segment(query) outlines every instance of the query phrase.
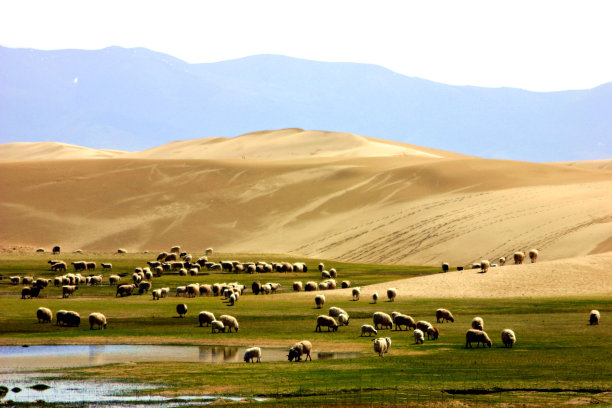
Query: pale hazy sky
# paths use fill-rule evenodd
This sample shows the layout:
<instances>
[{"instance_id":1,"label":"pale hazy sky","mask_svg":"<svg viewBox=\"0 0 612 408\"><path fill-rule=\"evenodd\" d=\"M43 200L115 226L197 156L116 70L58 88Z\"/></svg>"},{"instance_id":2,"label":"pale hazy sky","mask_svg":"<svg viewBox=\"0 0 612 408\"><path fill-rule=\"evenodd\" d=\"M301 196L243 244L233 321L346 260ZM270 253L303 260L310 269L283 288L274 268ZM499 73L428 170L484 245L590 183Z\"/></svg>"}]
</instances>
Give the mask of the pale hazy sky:
<instances>
[{"instance_id":1,"label":"pale hazy sky","mask_svg":"<svg viewBox=\"0 0 612 408\"><path fill-rule=\"evenodd\" d=\"M522 1L358 1L311 0L307 1L165 1L55 1L1 0L0 5L0 46L45 49L97 49L115 45L126 47L144 47L169 54L189 62L211 62L257 54L279 54L315 60L371 63L384 66L402 74L451 84L496 87L503 86L542 91L591 88L612 80L612 1L540 1L536 0Z\"/></svg>"}]
</instances>

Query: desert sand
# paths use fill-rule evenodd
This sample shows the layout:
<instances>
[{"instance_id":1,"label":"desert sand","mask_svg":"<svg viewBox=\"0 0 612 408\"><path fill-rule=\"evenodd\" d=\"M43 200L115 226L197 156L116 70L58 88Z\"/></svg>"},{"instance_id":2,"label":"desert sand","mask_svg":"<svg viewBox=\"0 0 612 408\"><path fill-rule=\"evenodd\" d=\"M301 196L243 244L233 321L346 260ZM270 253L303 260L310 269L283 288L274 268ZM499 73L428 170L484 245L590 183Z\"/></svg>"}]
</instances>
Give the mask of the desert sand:
<instances>
[{"instance_id":1,"label":"desert sand","mask_svg":"<svg viewBox=\"0 0 612 408\"><path fill-rule=\"evenodd\" d=\"M234 138L210 138L176 142L141 152L111 152L58 144L12 144L0 146L0 247L62 245L65 250L114 251L120 247L133 251L166 249L175 243L198 256L209 245L222 252L274 252L370 263L439 265L443 261L465 266L479 260L508 257L517 250L540 249L541 262L612 251L612 170L606 167L490 160L343 133L285 129L278 131L257 132Z\"/></svg>"}]
</instances>

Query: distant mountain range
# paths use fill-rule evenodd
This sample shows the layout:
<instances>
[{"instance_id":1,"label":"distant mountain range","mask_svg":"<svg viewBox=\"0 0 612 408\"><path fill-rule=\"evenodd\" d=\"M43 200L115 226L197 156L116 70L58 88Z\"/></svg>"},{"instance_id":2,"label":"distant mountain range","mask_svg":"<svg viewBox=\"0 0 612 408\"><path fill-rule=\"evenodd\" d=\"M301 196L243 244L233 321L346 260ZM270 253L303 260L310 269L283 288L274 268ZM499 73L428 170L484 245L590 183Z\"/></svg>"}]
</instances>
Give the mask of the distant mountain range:
<instances>
[{"instance_id":1,"label":"distant mountain range","mask_svg":"<svg viewBox=\"0 0 612 408\"><path fill-rule=\"evenodd\" d=\"M273 55L260 55L216 63L190 64L170 56L141 48L129 49L114 47L94 51L74 50L46 51L0 47L0 142L31 141L55 141L103 149L142 150L172 141L217 136L230 137L253 131L294 127L347 132L484 157L533 161L591 160L612 157L612 82L589 90L540 93L508 88L498 89L447 85L401 75L381 67L367 64L318 62Z\"/></svg>"}]
</instances>

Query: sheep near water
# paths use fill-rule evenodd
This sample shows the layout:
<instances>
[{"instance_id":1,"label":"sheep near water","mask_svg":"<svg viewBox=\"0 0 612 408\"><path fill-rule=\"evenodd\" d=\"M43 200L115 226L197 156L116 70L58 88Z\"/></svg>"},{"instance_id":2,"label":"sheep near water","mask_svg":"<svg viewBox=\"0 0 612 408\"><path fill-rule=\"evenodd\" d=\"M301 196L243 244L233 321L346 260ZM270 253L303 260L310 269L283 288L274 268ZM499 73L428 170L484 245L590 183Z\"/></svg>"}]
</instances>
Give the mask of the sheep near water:
<instances>
[{"instance_id":1,"label":"sheep near water","mask_svg":"<svg viewBox=\"0 0 612 408\"><path fill-rule=\"evenodd\" d=\"M365 336L364 335L366 332L370 337L373 333L375 335L377 334L377 330L371 325L362 325L361 328L361 336Z\"/></svg>"},{"instance_id":2,"label":"sheep near water","mask_svg":"<svg viewBox=\"0 0 612 408\"><path fill-rule=\"evenodd\" d=\"M200 327L203 327L204 323L206 326L210 326L211 323L216 320L214 314L210 312L206 311L201 311L198 316L198 319Z\"/></svg>"},{"instance_id":3,"label":"sheep near water","mask_svg":"<svg viewBox=\"0 0 612 408\"><path fill-rule=\"evenodd\" d=\"M239 328L239 324L237 319L235 317L228 315L221 315L219 319L224 325L229 330L227 331L231 333L233 328L235 332L238 332Z\"/></svg>"},{"instance_id":4,"label":"sheep near water","mask_svg":"<svg viewBox=\"0 0 612 408\"><path fill-rule=\"evenodd\" d=\"M74 311L64 311L63 315L62 313L61 322L60 319L60 312L57 313L57 322L61 325L77 327L81 326L80 325L80 314Z\"/></svg>"},{"instance_id":5,"label":"sheep near water","mask_svg":"<svg viewBox=\"0 0 612 408\"><path fill-rule=\"evenodd\" d=\"M475 342L477 343L477 347L479 347L481 342L483 345L483 349L486 343L491 349L492 343L489 337L486 332L481 330L471 329L466 332L466 348L472 348L472 343Z\"/></svg>"},{"instance_id":6,"label":"sheep near water","mask_svg":"<svg viewBox=\"0 0 612 408\"><path fill-rule=\"evenodd\" d=\"M391 340L388 336L384 338L378 338L373 340L373 347L375 352L382 358L384 354L388 352L391 345Z\"/></svg>"},{"instance_id":7,"label":"sheep near water","mask_svg":"<svg viewBox=\"0 0 612 408\"><path fill-rule=\"evenodd\" d=\"M537 249L531 249L528 254L532 264L536 262L539 255L539 253Z\"/></svg>"},{"instance_id":8,"label":"sheep near water","mask_svg":"<svg viewBox=\"0 0 612 408\"><path fill-rule=\"evenodd\" d=\"M437 310L436 311L436 315L437 323L440 323L440 320L442 320L442 323L450 321L450 322L454 322L454 319L452 314L449 310L445 309L439 309Z\"/></svg>"},{"instance_id":9,"label":"sheep near water","mask_svg":"<svg viewBox=\"0 0 612 408\"><path fill-rule=\"evenodd\" d=\"M317 325L315 329L315 332L321 332L321 327L328 327L328 333L330 330L337 331L338 329L338 325L333 317L327 316L325 315L321 315L317 317Z\"/></svg>"},{"instance_id":10,"label":"sheep near water","mask_svg":"<svg viewBox=\"0 0 612 408\"><path fill-rule=\"evenodd\" d=\"M212 322L211 323L212 333L219 332L225 332L225 329L224 325L221 321L215 320Z\"/></svg>"},{"instance_id":11,"label":"sheep near water","mask_svg":"<svg viewBox=\"0 0 612 408\"><path fill-rule=\"evenodd\" d=\"M516 341L516 337L514 332L510 329L504 329L501 334L501 339L504 345L504 347L508 348L512 348Z\"/></svg>"},{"instance_id":12,"label":"sheep near water","mask_svg":"<svg viewBox=\"0 0 612 408\"><path fill-rule=\"evenodd\" d=\"M117 286L116 295L116 296L120 295L122 297L131 295L136 286L135 284L125 284Z\"/></svg>"},{"instance_id":13,"label":"sheep near water","mask_svg":"<svg viewBox=\"0 0 612 408\"><path fill-rule=\"evenodd\" d=\"M51 322L53 318L53 314L51 310L45 307L41 307L37 309L37 318L40 324L41 323L51 323Z\"/></svg>"},{"instance_id":14,"label":"sheep near water","mask_svg":"<svg viewBox=\"0 0 612 408\"><path fill-rule=\"evenodd\" d=\"M324 304L325 302L325 296L321 294L317 295L316 295L314 300L315 300L316 307L320 309Z\"/></svg>"},{"instance_id":15,"label":"sheep near water","mask_svg":"<svg viewBox=\"0 0 612 408\"><path fill-rule=\"evenodd\" d=\"M102 329L102 326L105 330L107 327L107 323L106 318L102 313L94 312L89 315L90 330L93 330L94 325L97 325L100 330Z\"/></svg>"},{"instance_id":16,"label":"sheep near water","mask_svg":"<svg viewBox=\"0 0 612 408\"><path fill-rule=\"evenodd\" d=\"M260 363L261 355L261 348L257 347L251 347L253 348L248 348L245 352L244 357L244 361L253 363L255 359L257 363Z\"/></svg>"},{"instance_id":17,"label":"sheep near water","mask_svg":"<svg viewBox=\"0 0 612 408\"><path fill-rule=\"evenodd\" d=\"M423 344L424 342L424 335L423 331L419 329L415 329L413 335L415 340L415 344Z\"/></svg>"},{"instance_id":18,"label":"sheep near water","mask_svg":"<svg viewBox=\"0 0 612 408\"><path fill-rule=\"evenodd\" d=\"M598 325L599 323L600 318L600 314L598 310L593 310L590 312L589 323L591 325Z\"/></svg>"},{"instance_id":19,"label":"sheep near water","mask_svg":"<svg viewBox=\"0 0 612 408\"><path fill-rule=\"evenodd\" d=\"M182 303L176 306L176 310L179 315L180 318L183 318L187 312L188 308L186 304Z\"/></svg>"},{"instance_id":20,"label":"sheep near water","mask_svg":"<svg viewBox=\"0 0 612 408\"><path fill-rule=\"evenodd\" d=\"M311 354L312 349L312 345L310 341L304 340L295 344L290 348L288 356L288 360L291 361L295 360L296 362L302 360L302 355L306 355L304 360L306 361L310 358L311 362L312 360Z\"/></svg>"},{"instance_id":21,"label":"sheep near water","mask_svg":"<svg viewBox=\"0 0 612 408\"><path fill-rule=\"evenodd\" d=\"M385 328L392 329L393 327L393 321L391 317L391 316L386 313L382 312L375 312L373 315L373 321L375 329L379 329L378 325L379 327L380 325L380 329Z\"/></svg>"},{"instance_id":22,"label":"sheep near water","mask_svg":"<svg viewBox=\"0 0 612 408\"><path fill-rule=\"evenodd\" d=\"M472 320L471 325L473 329L482 331L484 327L484 322L482 318L480 317L476 317Z\"/></svg>"}]
</instances>

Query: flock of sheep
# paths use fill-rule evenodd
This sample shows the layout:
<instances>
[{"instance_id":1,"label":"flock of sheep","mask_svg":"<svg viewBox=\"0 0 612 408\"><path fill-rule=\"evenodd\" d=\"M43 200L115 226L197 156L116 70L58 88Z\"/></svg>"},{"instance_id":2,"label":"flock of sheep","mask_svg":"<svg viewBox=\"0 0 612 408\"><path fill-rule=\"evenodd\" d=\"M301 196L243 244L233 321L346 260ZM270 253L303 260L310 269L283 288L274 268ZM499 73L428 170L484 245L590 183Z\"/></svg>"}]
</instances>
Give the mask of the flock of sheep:
<instances>
[{"instance_id":1,"label":"flock of sheep","mask_svg":"<svg viewBox=\"0 0 612 408\"><path fill-rule=\"evenodd\" d=\"M490 267L504 266L506 262L506 258L502 256L498 259L499 264L492 263L488 260L484 259L479 262L481 263L472 263L472 269L481 269L482 273L486 273ZM525 259L525 253L522 251L518 251L513 254L514 265L522 264ZM539 256L539 251L536 249L532 249L527 252L532 264L536 262ZM450 269L449 263L445 262L442 265L442 272L448 272ZM456 270L462 270L465 268L463 266L459 266Z\"/></svg>"},{"instance_id":2,"label":"flock of sheep","mask_svg":"<svg viewBox=\"0 0 612 408\"><path fill-rule=\"evenodd\" d=\"M117 285L116 296L127 296L136 292L143 294L152 289L152 280L168 270L178 270L180 276L197 276L201 269L254 273L299 271L305 273L308 269L305 263L280 263L224 261L218 263L208 262L208 256L212 254L212 248L207 249L206 254L193 264L191 255L180 251L180 246L174 246L169 253L163 252L153 261L148 262L148 267L137 267L131 277L132 282L121 284L121 275L109 275L109 285ZM82 276L79 271L96 271L97 266L95 262L78 261L72 263L75 273L66 273L53 279L35 279L31 277L10 277L11 283L29 285L22 289L22 298L36 297L40 291L52 283L62 287L62 297L69 297L82 285L101 285L103 275ZM415 321L411 316L395 311L390 314L376 311L372 316L373 324L361 325L360 336L377 335L379 330L413 330L414 344L423 344L427 335L427 340L437 340L441 332L426 320ZM232 307L246 291L247 286L234 281L230 283L200 284L196 283L176 287L176 296L192 297L199 296L222 296ZM222 315L217 319L210 311L201 311L198 315L199 326L211 327L212 333L239 331L238 319L230 315ZM336 306L329 308L328 315L317 315L315 332L321 332L323 328L335 332L340 327L349 325L350 317L346 311ZM300 280L293 283L293 291L308 291L336 289L338 273L334 268L327 271L322 263L318 265L323 281L319 282L309 281L304 285ZM475 317L466 333L466 348L471 348L473 343L491 348L493 342L484 330L483 318ZM312 344L307 339L290 347L288 361L300 361L304 355L306 360L311 357ZM56 325L79 327L80 315L74 311L59 310L56 314ZM254 295L274 293L282 287L279 283L270 282L263 284L256 280L250 287ZM392 340L388 337L372 339L375 353L382 357L389 352ZM96 312L89 315L90 330L107 328L107 319L102 313ZM260 362L262 355L261 347L252 347L245 351L244 362ZM516 341L514 330L505 329L500 333L504 347L512 348ZM39 323L50 323L53 319L52 310L41 306L36 312ZM435 314L437 323L454 322L453 314L447 309L438 309ZM170 287L151 290L153 301L169 297ZM52 271L67 271L67 263L59 260L49 260ZM589 317L589 325L599 325L600 315L598 310L592 310ZM398 296L397 288L388 288L386 294L389 301L393 302ZM314 297L316 308L321 308L325 303L325 295L320 293ZM179 317L184 317L188 310L187 304L181 302L176 308ZM519 251L514 254L514 264L522 264L526 254ZM491 265L487 259L473 265L486 272ZM361 288L356 286L351 291L354 302L360 300ZM538 251L534 249L528 252L532 263L538 259ZM101 263L103 270L112 270L112 263ZM347 280L341 282L341 288L351 288L351 282ZM379 296L375 291L372 295L373 303L377 303ZM443 272L449 271L449 263L442 263ZM505 265L505 257L499 259L499 265Z\"/></svg>"}]
</instances>

